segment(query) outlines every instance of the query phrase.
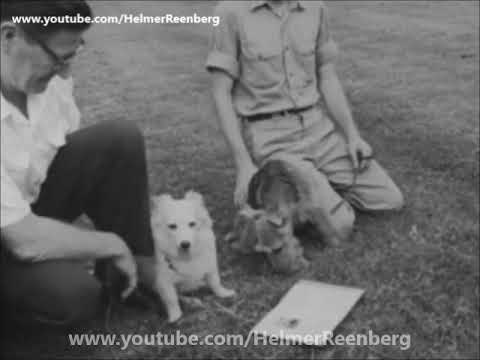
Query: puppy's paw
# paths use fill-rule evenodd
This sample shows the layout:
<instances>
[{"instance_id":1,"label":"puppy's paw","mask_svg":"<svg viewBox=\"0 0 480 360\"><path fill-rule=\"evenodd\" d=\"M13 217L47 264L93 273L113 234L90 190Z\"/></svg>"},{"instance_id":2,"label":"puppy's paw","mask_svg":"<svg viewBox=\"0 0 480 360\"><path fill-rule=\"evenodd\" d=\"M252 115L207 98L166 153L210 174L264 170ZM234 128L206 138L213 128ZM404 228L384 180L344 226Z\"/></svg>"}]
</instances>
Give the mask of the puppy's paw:
<instances>
[{"instance_id":1,"label":"puppy's paw","mask_svg":"<svg viewBox=\"0 0 480 360\"><path fill-rule=\"evenodd\" d=\"M174 309L176 310L169 311L168 314L168 323L172 324L173 323L177 322L182 316L182 311L179 309Z\"/></svg>"},{"instance_id":2,"label":"puppy's paw","mask_svg":"<svg viewBox=\"0 0 480 360\"><path fill-rule=\"evenodd\" d=\"M227 233L224 237L224 241L228 243L231 243L235 241L236 237L236 235L232 232Z\"/></svg>"},{"instance_id":3,"label":"puppy's paw","mask_svg":"<svg viewBox=\"0 0 480 360\"><path fill-rule=\"evenodd\" d=\"M302 257L299 262L300 264L300 268L303 269L307 269L311 266L311 262L305 258L303 257Z\"/></svg>"},{"instance_id":4,"label":"puppy's paw","mask_svg":"<svg viewBox=\"0 0 480 360\"><path fill-rule=\"evenodd\" d=\"M183 305L191 309L203 309L205 306L203 302L199 298L191 296L182 296L180 299Z\"/></svg>"},{"instance_id":5,"label":"puppy's paw","mask_svg":"<svg viewBox=\"0 0 480 360\"><path fill-rule=\"evenodd\" d=\"M334 248L338 247L341 245L341 241L339 237L337 236L326 236L324 240L327 245Z\"/></svg>"},{"instance_id":6,"label":"puppy's paw","mask_svg":"<svg viewBox=\"0 0 480 360\"><path fill-rule=\"evenodd\" d=\"M215 291L215 295L221 298L227 298L234 297L236 294L235 290L229 289L223 287L221 288L220 288Z\"/></svg>"}]
</instances>

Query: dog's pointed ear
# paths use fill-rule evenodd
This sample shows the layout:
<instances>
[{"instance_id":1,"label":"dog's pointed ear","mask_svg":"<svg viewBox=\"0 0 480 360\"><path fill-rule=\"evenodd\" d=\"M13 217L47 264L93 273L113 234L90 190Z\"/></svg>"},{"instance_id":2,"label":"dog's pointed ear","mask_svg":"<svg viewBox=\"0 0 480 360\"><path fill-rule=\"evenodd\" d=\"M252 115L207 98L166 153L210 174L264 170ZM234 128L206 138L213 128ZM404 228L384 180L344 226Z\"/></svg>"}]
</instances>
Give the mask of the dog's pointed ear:
<instances>
[{"instance_id":1,"label":"dog's pointed ear","mask_svg":"<svg viewBox=\"0 0 480 360\"><path fill-rule=\"evenodd\" d=\"M198 217L202 224L206 226L211 227L213 222L206 208L206 206L204 202L203 196L197 192L193 191L194 190L190 190L185 194L185 199L191 202L195 205L196 212Z\"/></svg>"},{"instance_id":2,"label":"dog's pointed ear","mask_svg":"<svg viewBox=\"0 0 480 360\"><path fill-rule=\"evenodd\" d=\"M168 203L173 200L172 196L168 194L162 194L150 197L151 215L151 221L152 229L155 233L157 229L162 229L165 225L165 213L168 209Z\"/></svg>"},{"instance_id":3,"label":"dog's pointed ear","mask_svg":"<svg viewBox=\"0 0 480 360\"><path fill-rule=\"evenodd\" d=\"M150 205L152 212L161 210L168 201L172 201L173 197L169 194L160 194L162 195L151 196L150 201Z\"/></svg>"},{"instance_id":4,"label":"dog's pointed ear","mask_svg":"<svg viewBox=\"0 0 480 360\"><path fill-rule=\"evenodd\" d=\"M192 190L190 190L186 193L185 198L185 199L191 201L195 203L203 206L204 204L203 196L199 193Z\"/></svg>"}]
</instances>

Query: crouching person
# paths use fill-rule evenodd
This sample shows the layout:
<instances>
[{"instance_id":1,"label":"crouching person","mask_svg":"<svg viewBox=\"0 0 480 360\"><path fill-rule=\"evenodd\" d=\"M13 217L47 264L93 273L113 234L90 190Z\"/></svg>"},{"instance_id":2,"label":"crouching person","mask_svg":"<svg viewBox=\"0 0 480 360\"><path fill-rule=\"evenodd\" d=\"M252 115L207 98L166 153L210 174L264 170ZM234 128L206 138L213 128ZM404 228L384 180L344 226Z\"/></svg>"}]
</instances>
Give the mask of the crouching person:
<instances>
[{"instance_id":1,"label":"crouching person","mask_svg":"<svg viewBox=\"0 0 480 360\"><path fill-rule=\"evenodd\" d=\"M122 295L127 297L137 284L137 270L136 259L151 256L152 252L146 161L143 137L137 128L129 122L111 121L79 129L79 113L72 95L73 85L69 73L71 63L83 44L83 35L89 24L21 24L12 22L12 16L91 16L91 11L85 0L37 2L1 1L1 202L0 287L3 313L24 321L55 325L73 325L83 323L97 315L101 307L102 283L86 269L83 262L101 260L125 279ZM87 214L95 226L95 231L82 230L70 224L82 214Z\"/></svg>"},{"instance_id":2,"label":"crouching person","mask_svg":"<svg viewBox=\"0 0 480 360\"><path fill-rule=\"evenodd\" d=\"M328 228L334 229L340 238L347 238L352 231L355 215L352 206L366 211L400 209L403 205L403 194L380 164L372 159L372 150L369 144L362 138L353 118L335 69L335 61L338 51L336 44L332 38L328 24L327 7L320 1L303 1L266 0L262 1L221 1L215 11L220 18L220 24L212 30L212 39L206 65L211 74L213 95L222 129L231 150L236 167L235 203L241 207L246 201L247 189L253 174L266 163L277 156L287 156L310 161L317 170L317 195L321 199L319 212Z\"/></svg>"}]
</instances>

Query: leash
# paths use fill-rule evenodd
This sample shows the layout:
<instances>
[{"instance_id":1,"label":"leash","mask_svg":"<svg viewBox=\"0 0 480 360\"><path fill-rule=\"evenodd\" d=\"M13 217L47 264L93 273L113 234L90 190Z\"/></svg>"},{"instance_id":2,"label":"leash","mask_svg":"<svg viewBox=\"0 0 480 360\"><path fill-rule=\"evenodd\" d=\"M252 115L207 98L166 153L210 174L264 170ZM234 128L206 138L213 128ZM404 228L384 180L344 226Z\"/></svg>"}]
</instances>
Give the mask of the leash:
<instances>
[{"instance_id":1,"label":"leash","mask_svg":"<svg viewBox=\"0 0 480 360\"><path fill-rule=\"evenodd\" d=\"M354 169L353 172L353 179L351 184L342 187L340 184L340 190L340 191L345 192L347 192L355 187L358 175L358 169ZM340 209L340 207L344 205L348 201L344 199L346 198L341 197L341 200L330 210L330 214L333 215ZM336 186L338 190L339 186Z\"/></svg>"},{"instance_id":2,"label":"leash","mask_svg":"<svg viewBox=\"0 0 480 360\"><path fill-rule=\"evenodd\" d=\"M360 173L366 170L366 168L362 169L358 168L353 168L353 178L351 183L347 185L337 184L335 186L336 189L342 192L347 193L353 189L357 184L358 177ZM342 197L338 204L331 209L330 212L331 215L335 214L340 208L340 207L346 203L348 203L346 199ZM360 152L358 157L359 163L360 163L365 160L372 160L374 157L373 152L371 155L363 157Z\"/></svg>"},{"instance_id":3,"label":"leash","mask_svg":"<svg viewBox=\"0 0 480 360\"><path fill-rule=\"evenodd\" d=\"M112 278L112 270L109 265L107 265L104 283L104 289L106 293L106 304L105 319L104 326L108 333L112 333L111 322L113 314L113 307L116 301L115 289Z\"/></svg>"},{"instance_id":4,"label":"leash","mask_svg":"<svg viewBox=\"0 0 480 360\"><path fill-rule=\"evenodd\" d=\"M118 300L116 296L116 288L115 284L114 271L111 264L110 264L109 260L103 259L96 262L95 270L95 274L98 278L102 284L103 299L103 303L105 307L104 327L108 333L112 333L111 322L113 315L113 308L115 304Z\"/></svg>"}]
</instances>

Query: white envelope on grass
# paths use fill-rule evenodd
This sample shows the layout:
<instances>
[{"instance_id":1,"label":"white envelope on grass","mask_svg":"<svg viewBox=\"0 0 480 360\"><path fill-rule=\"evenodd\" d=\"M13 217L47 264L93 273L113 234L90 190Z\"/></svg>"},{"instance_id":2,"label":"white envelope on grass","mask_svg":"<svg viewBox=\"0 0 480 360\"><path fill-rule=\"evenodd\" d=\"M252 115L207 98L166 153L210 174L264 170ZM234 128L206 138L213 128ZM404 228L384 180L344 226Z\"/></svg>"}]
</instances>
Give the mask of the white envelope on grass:
<instances>
[{"instance_id":1,"label":"white envelope on grass","mask_svg":"<svg viewBox=\"0 0 480 360\"><path fill-rule=\"evenodd\" d=\"M357 288L333 285L315 281L299 280L280 301L251 331L253 336L259 338L274 337L286 344L321 345L325 345L324 339L327 334L332 334L337 325L342 321L365 291Z\"/></svg>"}]
</instances>

